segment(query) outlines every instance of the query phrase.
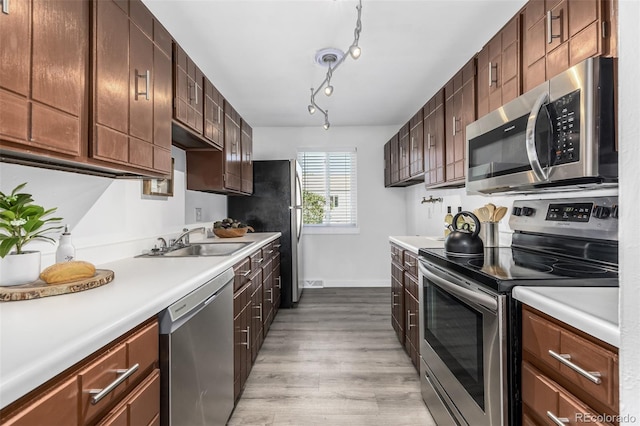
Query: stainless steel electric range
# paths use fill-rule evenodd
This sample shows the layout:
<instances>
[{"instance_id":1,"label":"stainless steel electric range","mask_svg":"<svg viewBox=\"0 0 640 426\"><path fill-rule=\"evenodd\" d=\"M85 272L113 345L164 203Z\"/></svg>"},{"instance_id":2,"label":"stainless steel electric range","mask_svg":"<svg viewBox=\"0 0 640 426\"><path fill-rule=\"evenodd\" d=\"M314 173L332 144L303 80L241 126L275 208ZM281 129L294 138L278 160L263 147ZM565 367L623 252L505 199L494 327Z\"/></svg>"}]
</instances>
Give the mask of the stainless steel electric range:
<instances>
[{"instance_id":1,"label":"stainless steel electric range","mask_svg":"<svg viewBox=\"0 0 640 426\"><path fill-rule=\"evenodd\" d=\"M423 397L438 425L484 425L491 426L520 424L520 305L510 294L513 286L618 286L618 197L598 197L594 198L527 200L515 201L508 224L514 232L511 247L485 249L482 255L467 257L450 257L441 249L420 249L420 321L421 377Z\"/></svg>"}]
</instances>

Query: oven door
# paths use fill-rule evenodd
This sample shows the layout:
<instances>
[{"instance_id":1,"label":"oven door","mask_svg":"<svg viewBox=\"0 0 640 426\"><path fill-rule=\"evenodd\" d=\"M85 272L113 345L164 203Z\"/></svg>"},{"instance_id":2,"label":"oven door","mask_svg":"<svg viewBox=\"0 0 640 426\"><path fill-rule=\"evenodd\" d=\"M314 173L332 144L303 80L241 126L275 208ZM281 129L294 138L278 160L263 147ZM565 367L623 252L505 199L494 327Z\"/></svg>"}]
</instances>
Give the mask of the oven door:
<instances>
[{"instance_id":1,"label":"oven door","mask_svg":"<svg viewBox=\"0 0 640 426\"><path fill-rule=\"evenodd\" d=\"M421 361L421 376L423 397L438 424L484 425L493 426L505 424L508 410L507 380L505 295L497 295L481 285L459 275L440 268L420 259L420 315L422 322L420 329Z\"/></svg>"}]
</instances>

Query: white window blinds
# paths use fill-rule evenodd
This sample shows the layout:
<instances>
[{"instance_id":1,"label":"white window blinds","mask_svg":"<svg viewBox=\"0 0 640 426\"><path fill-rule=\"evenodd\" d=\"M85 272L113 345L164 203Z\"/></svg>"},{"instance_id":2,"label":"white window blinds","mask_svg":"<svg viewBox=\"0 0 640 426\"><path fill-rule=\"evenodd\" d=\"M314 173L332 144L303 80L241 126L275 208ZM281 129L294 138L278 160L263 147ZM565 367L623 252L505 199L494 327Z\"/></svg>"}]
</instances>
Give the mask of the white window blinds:
<instances>
[{"instance_id":1,"label":"white window blinds","mask_svg":"<svg viewBox=\"0 0 640 426\"><path fill-rule=\"evenodd\" d=\"M298 155L298 160L302 170L303 200L303 217L305 226L312 227L357 227L357 183L356 150L353 148L344 150L321 150L317 149L299 150Z\"/></svg>"}]
</instances>

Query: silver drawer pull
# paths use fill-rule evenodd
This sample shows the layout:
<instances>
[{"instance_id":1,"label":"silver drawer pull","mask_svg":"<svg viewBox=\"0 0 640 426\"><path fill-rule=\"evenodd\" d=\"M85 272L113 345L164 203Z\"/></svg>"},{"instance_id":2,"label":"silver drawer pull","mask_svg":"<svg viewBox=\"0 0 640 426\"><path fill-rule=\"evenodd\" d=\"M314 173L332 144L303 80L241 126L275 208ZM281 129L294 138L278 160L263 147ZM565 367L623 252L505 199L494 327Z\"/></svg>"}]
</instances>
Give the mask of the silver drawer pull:
<instances>
[{"instance_id":1,"label":"silver drawer pull","mask_svg":"<svg viewBox=\"0 0 640 426\"><path fill-rule=\"evenodd\" d=\"M565 426L569 424L570 420L567 418L560 418L555 415L551 412L547 410L547 417L549 417L552 421L554 423L559 426Z\"/></svg>"},{"instance_id":2,"label":"silver drawer pull","mask_svg":"<svg viewBox=\"0 0 640 426\"><path fill-rule=\"evenodd\" d=\"M276 277L276 281L277 281L276 287L279 289L281 289L281 277L279 276L280 277Z\"/></svg>"},{"instance_id":3,"label":"silver drawer pull","mask_svg":"<svg viewBox=\"0 0 640 426\"><path fill-rule=\"evenodd\" d=\"M571 355L565 354L558 354L552 350L548 350L549 355L561 363L575 371L592 382L598 385L602 382L600 378L602 374L599 372L589 372L585 370L571 361Z\"/></svg>"},{"instance_id":4,"label":"silver drawer pull","mask_svg":"<svg viewBox=\"0 0 640 426\"><path fill-rule=\"evenodd\" d=\"M254 263L258 263L258 264L262 263L264 259L262 258L258 259L256 259L255 258Z\"/></svg>"},{"instance_id":5,"label":"silver drawer pull","mask_svg":"<svg viewBox=\"0 0 640 426\"><path fill-rule=\"evenodd\" d=\"M251 273L251 270L248 270L242 273L238 273L236 274L237 276L246 277Z\"/></svg>"},{"instance_id":6,"label":"silver drawer pull","mask_svg":"<svg viewBox=\"0 0 640 426\"><path fill-rule=\"evenodd\" d=\"M257 305L253 306L254 310L255 308L259 309L259 316L253 318L255 319L259 319L262 323L263 319L263 313L262 304Z\"/></svg>"},{"instance_id":7,"label":"silver drawer pull","mask_svg":"<svg viewBox=\"0 0 640 426\"><path fill-rule=\"evenodd\" d=\"M250 348L250 328L249 326L245 329L247 330L239 330L243 333L246 333L247 337L247 338L246 342L240 343L240 345L243 345L247 347L247 350L251 349Z\"/></svg>"},{"instance_id":8,"label":"silver drawer pull","mask_svg":"<svg viewBox=\"0 0 640 426\"><path fill-rule=\"evenodd\" d=\"M9 14L9 0L2 0L2 12L6 14Z\"/></svg>"},{"instance_id":9,"label":"silver drawer pull","mask_svg":"<svg viewBox=\"0 0 640 426\"><path fill-rule=\"evenodd\" d=\"M91 404L94 405L96 404L111 392L119 385L123 382L138 370L139 365L137 363L128 369L119 369L115 370L117 374L121 374L116 379L103 389L89 390L89 394L94 395L91 399Z\"/></svg>"},{"instance_id":10,"label":"silver drawer pull","mask_svg":"<svg viewBox=\"0 0 640 426\"><path fill-rule=\"evenodd\" d=\"M150 70L145 70L147 71L143 74L138 74L137 69L136 72L136 101L138 98L138 96L144 96L146 100L150 100ZM146 91L142 92L138 89L138 79L139 79L144 77L145 81L145 90Z\"/></svg>"},{"instance_id":11,"label":"silver drawer pull","mask_svg":"<svg viewBox=\"0 0 640 426\"><path fill-rule=\"evenodd\" d=\"M274 247L276 248L280 248L281 246L281 244L275 244Z\"/></svg>"},{"instance_id":12,"label":"silver drawer pull","mask_svg":"<svg viewBox=\"0 0 640 426\"><path fill-rule=\"evenodd\" d=\"M411 317L416 315L414 314L416 313L411 313L411 311L407 310L407 329L410 330L413 326L414 328L415 324L411 324Z\"/></svg>"},{"instance_id":13,"label":"silver drawer pull","mask_svg":"<svg viewBox=\"0 0 640 426\"><path fill-rule=\"evenodd\" d=\"M405 261L404 264L411 268L415 267L417 265L414 263L410 263L412 262Z\"/></svg>"}]
</instances>

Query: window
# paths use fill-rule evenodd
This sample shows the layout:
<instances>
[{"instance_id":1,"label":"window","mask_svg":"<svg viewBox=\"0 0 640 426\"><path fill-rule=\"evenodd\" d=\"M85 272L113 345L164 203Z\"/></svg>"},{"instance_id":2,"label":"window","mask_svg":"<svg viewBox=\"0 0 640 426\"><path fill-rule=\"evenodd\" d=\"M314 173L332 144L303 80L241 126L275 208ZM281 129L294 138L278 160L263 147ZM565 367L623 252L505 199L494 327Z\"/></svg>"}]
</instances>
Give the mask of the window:
<instances>
[{"instance_id":1,"label":"window","mask_svg":"<svg viewBox=\"0 0 640 426\"><path fill-rule=\"evenodd\" d=\"M298 151L298 161L302 170L303 208L303 217L305 229L309 231L325 229L341 230L345 232L357 232L357 192L356 149L338 150L306 149Z\"/></svg>"}]
</instances>

